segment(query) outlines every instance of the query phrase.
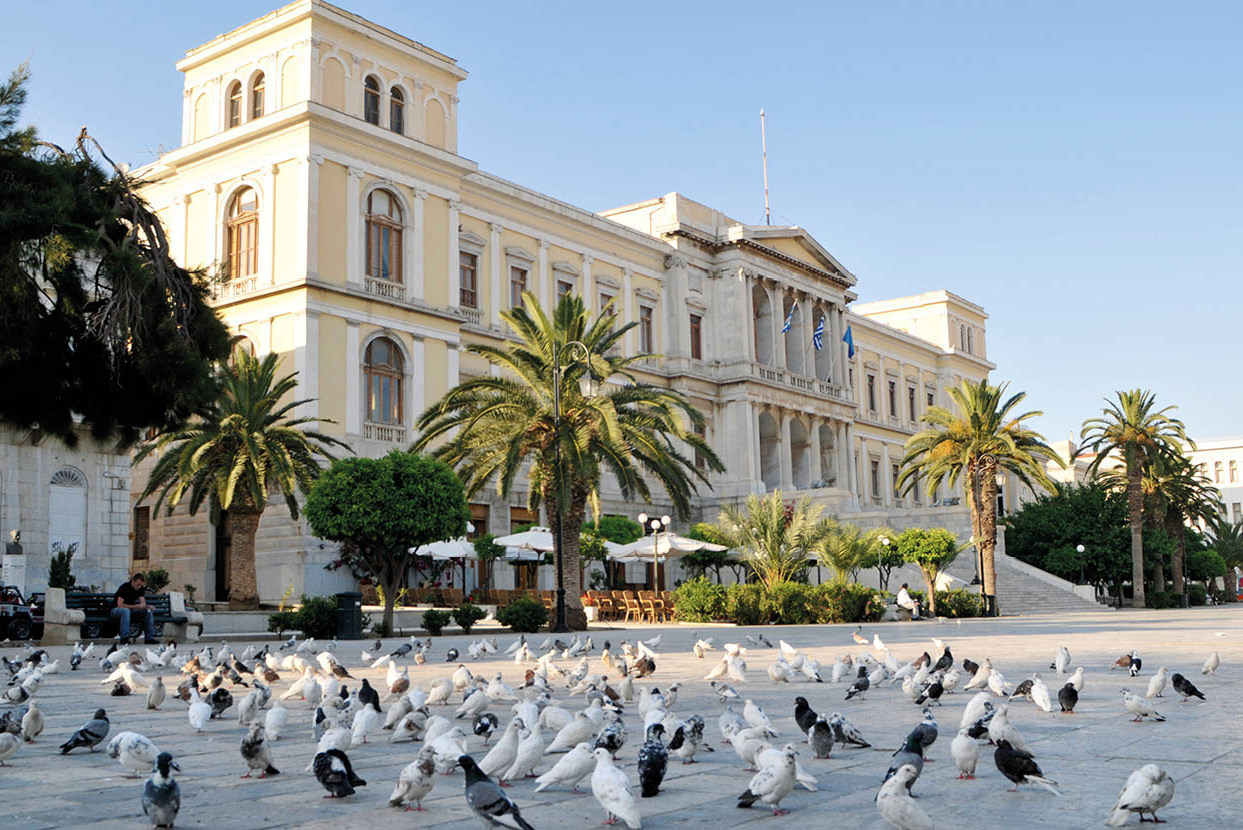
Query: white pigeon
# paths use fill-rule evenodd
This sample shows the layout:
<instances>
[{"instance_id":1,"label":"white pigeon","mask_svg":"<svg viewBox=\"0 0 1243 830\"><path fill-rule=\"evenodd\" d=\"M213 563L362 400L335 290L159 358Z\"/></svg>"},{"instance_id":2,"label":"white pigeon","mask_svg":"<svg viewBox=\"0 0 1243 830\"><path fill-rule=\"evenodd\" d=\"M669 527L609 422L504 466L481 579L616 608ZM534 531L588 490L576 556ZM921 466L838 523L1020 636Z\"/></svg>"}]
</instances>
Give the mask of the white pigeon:
<instances>
[{"instance_id":1,"label":"white pigeon","mask_svg":"<svg viewBox=\"0 0 1243 830\"><path fill-rule=\"evenodd\" d=\"M933 830L934 825L926 813L916 802L911 795L907 786L918 775L915 766L905 763L896 771L894 775L883 783L876 799L877 810L883 819L890 825L898 830Z\"/></svg>"},{"instance_id":2,"label":"white pigeon","mask_svg":"<svg viewBox=\"0 0 1243 830\"><path fill-rule=\"evenodd\" d=\"M28 705L27 711L21 719L21 740L33 743L35 738L41 734L45 726L45 717L42 711L38 708L37 701L31 700Z\"/></svg>"},{"instance_id":3,"label":"white pigeon","mask_svg":"<svg viewBox=\"0 0 1243 830\"><path fill-rule=\"evenodd\" d=\"M158 710L165 699L166 695L166 689L160 676L156 676L148 690L147 701L147 708L150 710Z\"/></svg>"},{"instance_id":4,"label":"white pigeon","mask_svg":"<svg viewBox=\"0 0 1243 830\"><path fill-rule=\"evenodd\" d=\"M1149 682L1146 693L1147 698L1161 697L1163 691L1167 684L1168 674L1168 668L1165 666L1160 666Z\"/></svg>"},{"instance_id":5,"label":"white pigeon","mask_svg":"<svg viewBox=\"0 0 1243 830\"><path fill-rule=\"evenodd\" d=\"M1058 654L1054 662L1054 667L1059 675L1066 673L1071 662L1071 657L1067 648L1064 645L1059 648Z\"/></svg>"},{"instance_id":6,"label":"white pigeon","mask_svg":"<svg viewBox=\"0 0 1243 830\"><path fill-rule=\"evenodd\" d=\"M804 658L801 669L804 675L814 682L818 683L823 682L820 663L813 657L808 656Z\"/></svg>"},{"instance_id":7,"label":"white pigeon","mask_svg":"<svg viewBox=\"0 0 1243 830\"><path fill-rule=\"evenodd\" d=\"M492 701L490 697L483 691L476 689L471 691L455 712L455 718L459 719L466 718L472 718L476 715L486 710Z\"/></svg>"},{"instance_id":8,"label":"white pigeon","mask_svg":"<svg viewBox=\"0 0 1243 830\"><path fill-rule=\"evenodd\" d=\"M873 643L873 647L875 651L879 652L883 652L888 649L880 638L879 635L874 633Z\"/></svg>"},{"instance_id":9,"label":"white pigeon","mask_svg":"<svg viewBox=\"0 0 1243 830\"><path fill-rule=\"evenodd\" d=\"M595 766L591 779L592 792L597 801L606 811L608 820L620 819L632 830L636 830L641 827L641 819L631 786L625 773L616 767L608 750L604 748L594 749Z\"/></svg>"},{"instance_id":10,"label":"white pigeon","mask_svg":"<svg viewBox=\"0 0 1243 830\"><path fill-rule=\"evenodd\" d=\"M580 742L558 760L554 766L536 779L536 786L534 791L538 792L554 784L568 784L574 792L578 792L577 783L593 771L596 763L590 743Z\"/></svg>"},{"instance_id":11,"label":"white pigeon","mask_svg":"<svg viewBox=\"0 0 1243 830\"><path fill-rule=\"evenodd\" d=\"M23 744L22 740L19 736L7 731L0 731L0 765L3 765L4 761L14 756L21 748Z\"/></svg>"},{"instance_id":12,"label":"white pigeon","mask_svg":"<svg viewBox=\"0 0 1243 830\"><path fill-rule=\"evenodd\" d=\"M486 774L494 778L501 776L512 765L517 753L520 739L519 732L525 730L523 722L520 718L513 718L507 725L501 737L479 763L480 769Z\"/></svg>"},{"instance_id":13,"label":"white pigeon","mask_svg":"<svg viewBox=\"0 0 1243 830\"><path fill-rule=\"evenodd\" d=\"M1075 671L1068 682L1072 684L1077 692L1082 692L1085 683L1084 676L1084 668L1080 665Z\"/></svg>"},{"instance_id":14,"label":"white pigeon","mask_svg":"<svg viewBox=\"0 0 1243 830\"><path fill-rule=\"evenodd\" d=\"M446 705L454 691L454 681L449 678L440 678L431 684L426 700L427 705L439 704Z\"/></svg>"},{"instance_id":15,"label":"white pigeon","mask_svg":"<svg viewBox=\"0 0 1243 830\"><path fill-rule=\"evenodd\" d=\"M585 742L590 742L596 731L596 726L585 713L579 712L574 716L572 721L559 730L553 740L545 749L545 754L567 752L579 744Z\"/></svg>"},{"instance_id":16,"label":"white pigeon","mask_svg":"<svg viewBox=\"0 0 1243 830\"><path fill-rule=\"evenodd\" d=\"M575 715L562 707L554 705L548 705L540 711L539 719L542 726L554 733L558 733L571 723L574 719Z\"/></svg>"},{"instance_id":17,"label":"white pigeon","mask_svg":"<svg viewBox=\"0 0 1243 830\"><path fill-rule=\"evenodd\" d=\"M190 689L191 701L187 714L189 723L196 731L201 732L206 726L211 716L211 705L201 699L197 687L193 684Z\"/></svg>"},{"instance_id":18,"label":"white pigeon","mask_svg":"<svg viewBox=\"0 0 1243 830\"><path fill-rule=\"evenodd\" d=\"M534 777L534 768L544 753L545 744L538 719L535 719L533 725L521 739L518 745L514 760L506 774L501 776L502 780L511 781L526 777Z\"/></svg>"},{"instance_id":19,"label":"white pigeon","mask_svg":"<svg viewBox=\"0 0 1243 830\"><path fill-rule=\"evenodd\" d=\"M727 655L709 671L704 677L705 680L716 680L727 675L729 668L729 658Z\"/></svg>"},{"instance_id":20,"label":"white pigeon","mask_svg":"<svg viewBox=\"0 0 1243 830\"><path fill-rule=\"evenodd\" d=\"M989 678L992 672L992 666L989 658L985 657L979 665L971 680L964 687L964 691L969 691L983 688L988 684Z\"/></svg>"},{"instance_id":21,"label":"white pigeon","mask_svg":"<svg viewBox=\"0 0 1243 830\"><path fill-rule=\"evenodd\" d=\"M260 697L258 691L252 691L245 695L238 705L238 721L240 725L249 726L251 722L255 720L259 711Z\"/></svg>"},{"instance_id":22,"label":"white pigeon","mask_svg":"<svg viewBox=\"0 0 1243 830\"><path fill-rule=\"evenodd\" d=\"M772 764L783 762L783 752L770 744L755 755L756 766L761 769ZM796 758L795 763L795 775L797 784L812 792L818 791L818 784L817 779L803 768Z\"/></svg>"},{"instance_id":23,"label":"white pigeon","mask_svg":"<svg viewBox=\"0 0 1243 830\"><path fill-rule=\"evenodd\" d=\"M503 682L501 673L497 672L494 678L488 685L485 691L486 696L494 701L499 702L516 700L517 696L509 685Z\"/></svg>"},{"instance_id":24,"label":"white pigeon","mask_svg":"<svg viewBox=\"0 0 1243 830\"><path fill-rule=\"evenodd\" d=\"M1159 821L1155 811L1164 807L1172 800L1175 788L1174 782L1165 771L1155 764L1148 764L1131 773L1111 814L1103 823L1107 826L1121 826L1127 823L1131 813L1138 813L1142 822L1144 813L1151 813L1154 821Z\"/></svg>"},{"instance_id":25,"label":"white pigeon","mask_svg":"<svg viewBox=\"0 0 1243 830\"><path fill-rule=\"evenodd\" d=\"M1005 697L1008 695L1007 688L1007 684L1004 677L1000 672L993 670L990 674L987 682L990 689L997 697Z\"/></svg>"},{"instance_id":26,"label":"white pigeon","mask_svg":"<svg viewBox=\"0 0 1243 830\"><path fill-rule=\"evenodd\" d=\"M474 677L469 670L461 663L452 675L453 691L461 691L473 684Z\"/></svg>"},{"instance_id":27,"label":"white pigeon","mask_svg":"<svg viewBox=\"0 0 1243 830\"><path fill-rule=\"evenodd\" d=\"M389 799L390 806L400 806L405 803L407 810L415 809L422 811L421 801L428 795L435 785L436 778L433 752L425 746L412 762L402 769L397 783ZM413 808L408 805L415 804Z\"/></svg>"},{"instance_id":28,"label":"white pigeon","mask_svg":"<svg viewBox=\"0 0 1243 830\"><path fill-rule=\"evenodd\" d=\"M424 728L427 720L421 720L422 713L411 712L402 717L392 728L389 740L391 744L409 740L414 741L424 734Z\"/></svg>"},{"instance_id":29,"label":"white pigeon","mask_svg":"<svg viewBox=\"0 0 1243 830\"><path fill-rule=\"evenodd\" d=\"M1165 721L1164 717L1148 704L1147 700L1134 694L1128 689L1122 689L1124 705L1129 712L1134 715L1133 722L1140 722L1146 717L1158 721Z\"/></svg>"},{"instance_id":30,"label":"white pigeon","mask_svg":"<svg viewBox=\"0 0 1243 830\"><path fill-rule=\"evenodd\" d=\"M1005 703L998 707L988 725L988 735L991 742L996 743L1004 739L1009 741L1014 748L1024 751L1030 751L1029 747L1019 732L1009 720L1009 704Z\"/></svg>"},{"instance_id":31,"label":"white pigeon","mask_svg":"<svg viewBox=\"0 0 1243 830\"><path fill-rule=\"evenodd\" d=\"M743 715L744 718L750 726L762 728L772 732L772 724L770 718L765 714L761 708L750 699L746 699L744 704Z\"/></svg>"},{"instance_id":32,"label":"white pigeon","mask_svg":"<svg viewBox=\"0 0 1243 830\"><path fill-rule=\"evenodd\" d=\"M772 807L773 815L781 815L788 812L780 808L780 802L791 793L797 781L796 752L793 744L785 744L779 759L769 758L769 763L758 771L752 778L747 789L739 798L738 805L742 807L749 807L758 800Z\"/></svg>"},{"instance_id":33,"label":"white pigeon","mask_svg":"<svg viewBox=\"0 0 1243 830\"><path fill-rule=\"evenodd\" d=\"M110 740L107 749L108 757L117 760L122 767L132 772L125 777L138 778L140 773L149 773L154 765L160 751L154 743L144 736L134 732L124 731L119 733Z\"/></svg>"},{"instance_id":34,"label":"white pigeon","mask_svg":"<svg viewBox=\"0 0 1243 830\"><path fill-rule=\"evenodd\" d=\"M1052 712L1052 706L1050 694L1048 687L1042 679L1040 673L1036 673L1033 678L1033 683L1031 691L1031 700L1043 711L1048 712Z\"/></svg>"},{"instance_id":35,"label":"white pigeon","mask_svg":"<svg viewBox=\"0 0 1243 830\"><path fill-rule=\"evenodd\" d=\"M288 710L277 702L267 713L264 722L264 736L266 741L275 741L279 739L288 719Z\"/></svg>"},{"instance_id":36,"label":"white pigeon","mask_svg":"<svg viewBox=\"0 0 1243 830\"><path fill-rule=\"evenodd\" d=\"M959 779L974 779L979 755L978 745L975 740L969 737L968 729L965 727L960 729L957 735L951 743L951 755L959 772Z\"/></svg>"},{"instance_id":37,"label":"white pigeon","mask_svg":"<svg viewBox=\"0 0 1243 830\"><path fill-rule=\"evenodd\" d=\"M777 661L768 667L767 671L771 680L776 683L789 683L794 674L790 665L786 662L784 658L779 657Z\"/></svg>"},{"instance_id":38,"label":"white pigeon","mask_svg":"<svg viewBox=\"0 0 1243 830\"><path fill-rule=\"evenodd\" d=\"M835 684L841 681L842 678L850 669L840 657L836 659L831 671L830 681Z\"/></svg>"},{"instance_id":39,"label":"white pigeon","mask_svg":"<svg viewBox=\"0 0 1243 830\"><path fill-rule=\"evenodd\" d=\"M1214 674L1220 665L1220 658L1218 652L1214 651L1206 660L1202 667L1201 672L1202 675Z\"/></svg>"},{"instance_id":40,"label":"white pigeon","mask_svg":"<svg viewBox=\"0 0 1243 830\"><path fill-rule=\"evenodd\" d=\"M953 692L957 687L961 679L962 675L957 667L951 667L944 675L942 679L943 694L947 694Z\"/></svg>"},{"instance_id":41,"label":"white pigeon","mask_svg":"<svg viewBox=\"0 0 1243 830\"><path fill-rule=\"evenodd\" d=\"M368 735L380 729L382 725L382 715L373 706L365 705L355 712L352 724L351 745L356 746L365 743Z\"/></svg>"},{"instance_id":42,"label":"white pigeon","mask_svg":"<svg viewBox=\"0 0 1243 830\"><path fill-rule=\"evenodd\" d=\"M433 755L437 773L446 774L453 770L458 764L458 758L466 753L467 743L467 737L460 727L453 727L432 741L425 742L425 746Z\"/></svg>"},{"instance_id":43,"label":"white pigeon","mask_svg":"<svg viewBox=\"0 0 1243 830\"><path fill-rule=\"evenodd\" d=\"M281 695L281 700L290 700L296 698L300 698L304 696L304 691L307 687L308 683L314 680L311 668L307 667L302 673L301 677L293 683L287 691Z\"/></svg>"},{"instance_id":44,"label":"white pigeon","mask_svg":"<svg viewBox=\"0 0 1243 830\"><path fill-rule=\"evenodd\" d=\"M702 638L697 640L692 649L698 659L703 659L704 654L708 651L713 650L713 638Z\"/></svg>"},{"instance_id":45,"label":"white pigeon","mask_svg":"<svg viewBox=\"0 0 1243 830\"><path fill-rule=\"evenodd\" d=\"M736 732L730 739L731 744L739 758L746 764L746 768L753 771L758 770L756 759L761 752L770 746L767 733L762 727L750 727Z\"/></svg>"}]
</instances>

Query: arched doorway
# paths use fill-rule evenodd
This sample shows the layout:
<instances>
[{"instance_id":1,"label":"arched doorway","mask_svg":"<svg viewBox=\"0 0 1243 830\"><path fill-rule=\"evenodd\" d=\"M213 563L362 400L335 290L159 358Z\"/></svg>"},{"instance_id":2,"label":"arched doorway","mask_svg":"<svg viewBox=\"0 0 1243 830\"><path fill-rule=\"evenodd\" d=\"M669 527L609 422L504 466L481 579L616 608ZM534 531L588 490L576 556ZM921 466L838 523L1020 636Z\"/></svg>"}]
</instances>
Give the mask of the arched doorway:
<instances>
[{"instance_id":1,"label":"arched doorway","mask_svg":"<svg viewBox=\"0 0 1243 830\"><path fill-rule=\"evenodd\" d=\"M811 481L811 460L809 435L802 421L798 418L791 418L790 425L791 466L793 487L797 490L808 489Z\"/></svg>"},{"instance_id":2,"label":"arched doorway","mask_svg":"<svg viewBox=\"0 0 1243 830\"><path fill-rule=\"evenodd\" d=\"M752 287L752 298L754 327L754 352L756 361L766 366L775 366L773 327L773 311L767 291L760 284Z\"/></svg>"},{"instance_id":3,"label":"arched doorway","mask_svg":"<svg viewBox=\"0 0 1243 830\"><path fill-rule=\"evenodd\" d=\"M86 555L87 483L82 473L73 467L63 467L53 475L49 484L48 531L48 551L67 551L73 548L80 573L80 564Z\"/></svg>"},{"instance_id":4,"label":"arched doorway","mask_svg":"<svg viewBox=\"0 0 1243 830\"><path fill-rule=\"evenodd\" d=\"M766 490L770 492L781 488L781 471L779 426L773 416L767 412L761 412L758 417L759 445L761 478Z\"/></svg>"}]
</instances>

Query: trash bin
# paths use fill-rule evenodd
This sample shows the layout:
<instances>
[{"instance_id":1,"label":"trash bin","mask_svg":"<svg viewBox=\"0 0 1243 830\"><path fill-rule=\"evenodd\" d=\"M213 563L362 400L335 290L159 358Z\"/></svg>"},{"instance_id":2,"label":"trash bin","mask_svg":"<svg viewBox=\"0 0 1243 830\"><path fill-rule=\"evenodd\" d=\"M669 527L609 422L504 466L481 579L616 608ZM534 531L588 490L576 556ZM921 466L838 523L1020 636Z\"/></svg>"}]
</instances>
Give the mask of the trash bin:
<instances>
[{"instance_id":1,"label":"trash bin","mask_svg":"<svg viewBox=\"0 0 1243 830\"><path fill-rule=\"evenodd\" d=\"M362 613L361 608L362 596L361 592L343 592L336 594L338 610L336 633L337 639L350 640L362 639Z\"/></svg>"}]
</instances>

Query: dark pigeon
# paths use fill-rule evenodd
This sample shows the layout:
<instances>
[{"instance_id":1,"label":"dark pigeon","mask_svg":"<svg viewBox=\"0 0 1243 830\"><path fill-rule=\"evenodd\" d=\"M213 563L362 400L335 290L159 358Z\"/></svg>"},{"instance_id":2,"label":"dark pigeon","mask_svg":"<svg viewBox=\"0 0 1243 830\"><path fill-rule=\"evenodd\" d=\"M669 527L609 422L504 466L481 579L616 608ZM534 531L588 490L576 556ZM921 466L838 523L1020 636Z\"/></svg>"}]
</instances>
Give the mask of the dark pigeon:
<instances>
[{"instance_id":1,"label":"dark pigeon","mask_svg":"<svg viewBox=\"0 0 1243 830\"><path fill-rule=\"evenodd\" d=\"M916 774L907 784L908 793L922 772L924 761L920 736L917 730L908 735L903 745L894 753L893 758L884 779L886 782L903 766L909 764L915 768Z\"/></svg>"},{"instance_id":2,"label":"dark pigeon","mask_svg":"<svg viewBox=\"0 0 1243 830\"><path fill-rule=\"evenodd\" d=\"M966 674L974 676L979 669L979 665L970 659L964 658L962 665L963 669Z\"/></svg>"},{"instance_id":3,"label":"dark pigeon","mask_svg":"<svg viewBox=\"0 0 1243 830\"><path fill-rule=\"evenodd\" d=\"M380 712L379 697L378 692L370 686L369 680L364 678L362 681L362 686L358 692L359 701L364 705L371 705L376 712Z\"/></svg>"},{"instance_id":4,"label":"dark pigeon","mask_svg":"<svg viewBox=\"0 0 1243 830\"><path fill-rule=\"evenodd\" d=\"M658 722L648 726L646 741L639 749L637 764L642 797L654 797L658 793L667 769L668 759L668 752L661 739L664 732L664 726Z\"/></svg>"},{"instance_id":5,"label":"dark pigeon","mask_svg":"<svg viewBox=\"0 0 1243 830\"><path fill-rule=\"evenodd\" d=\"M822 759L830 757L834 741L834 731L823 716L818 716L810 730L810 743L817 759Z\"/></svg>"},{"instance_id":6,"label":"dark pigeon","mask_svg":"<svg viewBox=\"0 0 1243 830\"><path fill-rule=\"evenodd\" d=\"M945 671L952 667L954 663L950 648L946 646L943 654L938 660L934 666L932 671Z\"/></svg>"},{"instance_id":7,"label":"dark pigeon","mask_svg":"<svg viewBox=\"0 0 1243 830\"><path fill-rule=\"evenodd\" d=\"M487 745L493 732L496 730L499 724L499 719L495 714L488 712L482 712L475 715L472 723L473 733L477 736L481 736L485 738L485 746Z\"/></svg>"},{"instance_id":8,"label":"dark pigeon","mask_svg":"<svg viewBox=\"0 0 1243 830\"><path fill-rule=\"evenodd\" d=\"M1078 701L1078 693L1073 684L1068 682L1058 692L1058 701L1061 707L1061 711L1068 714L1074 714L1074 709Z\"/></svg>"},{"instance_id":9,"label":"dark pigeon","mask_svg":"<svg viewBox=\"0 0 1243 830\"><path fill-rule=\"evenodd\" d=\"M795 699L795 709L794 716L797 724L804 734L807 734L817 719L818 715L809 705L807 700L804 697L800 696Z\"/></svg>"},{"instance_id":10,"label":"dark pigeon","mask_svg":"<svg viewBox=\"0 0 1243 830\"><path fill-rule=\"evenodd\" d=\"M867 675L867 670L865 666L860 666L858 670L857 680L849 687L845 700L849 700L858 696L861 700L870 687L870 681Z\"/></svg>"},{"instance_id":11,"label":"dark pigeon","mask_svg":"<svg viewBox=\"0 0 1243 830\"><path fill-rule=\"evenodd\" d=\"M532 826L522 818L518 806L506 796L502 789L483 772L470 755L459 756L458 762L465 774L465 798L472 811L487 824L511 828L515 830L535 830Z\"/></svg>"},{"instance_id":12,"label":"dark pigeon","mask_svg":"<svg viewBox=\"0 0 1243 830\"><path fill-rule=\"evenodd\" d=\"M1012 791L1017 792L1018 785L1022 783L1034 784L1044 787L1054 794L1059 795L1056 782L1046 778L1030 752L1014 748L1008 740L1003 739L998 742L994 755L995 764L1005 777L1016 785Z\"/></svg>"},{"instance_id":13,"label":"dark pigeon","mask_svg":"<svg viewBox=\"0 0 1243 830\"><path fill-rule=\"evenodd\" d=\"M171 777L171 770L175 769L180 771L180 767L175 763L169 753L163 751L157 758L155 770L144 786L142 801L143 812L150 818L154 828L172 828L180 809L181 800L179 784Z\"/></svg>"},{"instance_id":14,"label":"dark pigeon","mask_svg":"<svg viewBox=\"0 0 1243 830\"><path fill-rule=\"evenodd\" d=\"M356 787L365 786L366 782L355 774L348 758L345 753L337 749L330 749L316 755L313 764L313 771L318 781L329 793L325 798L338 798L354 795Z\"/></svg>"},{"instance_id":15,"label":"dark pigeon","mask_svg":"<svg viewBox=\"0 0 1243 830\"><path fill-rule=\"evenodd\" d=\"M1205 696L1202 694L1192 682L1179 673L1175 673L1171 680L1173 688L1183 697L1183 702L1192 697L1196 697L1202 700L1206 700Z\"/></svg>"},{"instance_id":16,"label":"dark pigeon","mask_svg":"<svg viewBox=\"0 0 1243 830\"><path fill-rule=\"evenodd\" d=\"M209 695L207 701L211 707L211 719L219 718L227 709L233 705L234 699L229 691L222 687L217 689Z\"/></svg>"},{"instance_id":17,"label":"dark pigeon","mask_svg":"<svg viewBox=\"0 0 1243 830\"><path fill-rule=\"evenodd\" d=\"M943 684L938 680L932 680L925 684L920 694L914 702L919 705L929 702L941 705L940 699L944 692Z\"/></svg>"},{"instance_id":18,"label":"dark pigeon","mask_svg":"<svg viewBox=\"0 0 1243 830\"><path fill-rule=\"evenodd\" d=\"M93 753L96 746L106 738L110 729L110 724L104 709L97 709L92 719L79 728L60 748L62 754L66 754L75 748L88 747Z\"/></svg>"},{"instance_id":19,"label":"dark pigeon","mask_svg":"<svg viewBox=\"0 0 1243 830\"><path fill-rule=\"evenodd\" d=\"M1009 699L1012 700L1018 697L1024 697L1031 701L1031 693L1034 685L1034 681L1031 677L1019 683L1011 694Z\"/></svg>"}]
</instances>

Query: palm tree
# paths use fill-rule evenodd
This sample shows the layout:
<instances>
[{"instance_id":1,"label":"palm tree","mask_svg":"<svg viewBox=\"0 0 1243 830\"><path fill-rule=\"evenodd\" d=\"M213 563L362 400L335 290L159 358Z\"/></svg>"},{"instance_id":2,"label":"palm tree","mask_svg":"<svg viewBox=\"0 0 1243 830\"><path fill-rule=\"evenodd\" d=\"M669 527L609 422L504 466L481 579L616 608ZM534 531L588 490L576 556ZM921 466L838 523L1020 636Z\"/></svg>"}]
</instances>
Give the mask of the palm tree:
<instances>
[{"instance_id":1,"label":"palm tree","mask_svg":"<svg viewBox=\"0 0 1243 830\"><path fill-rule=\"evenodd\" d=\"M296 389L296 372L277 379L279 356L272 352L260 360L238 351L233 363L220 369L221 394L212 408L180 429L161 433L141 447L134 460L135 465L153 453L159 453L139 502L158 492L156 511L166 502L169 514L184 499L192 516L208 501L213 522L223 510L229 511L233 541L231 551L230 609L252 609L258 606L254 536L270 495L283 495L292 518L297 519L299 512L296 491L306 494L320 470L316 454L331 460L330 446L349 447L334 437L300 428L318 419L286 416L306 400L280 401Z\"/></svg>"},{"instance_id":2,"label":"palm tree","mask_svg":"<svg viewBox=\"0 0 1243 830\"><path fill-rule=\"evenodd\" d=\"M588 503L597 503L601 480L606 471L617 481L623 498L651 501L650 478L666 491L678 516L687 516L697 481L707 484L706 474L695 466L696 453L709 471L725 469L699 433L705 420L680 392L641 381L633 374L633 366L655 356L642 353L628 358L615 353L632 323L619 327L611 304L592 321L581 297L565 294L549 319L532 293L523 293L524 305L501 314L519 340L501 347L474 344L468 349L501 369L500 376L475 377L457 386L420 416L417 449L434 447L433 454L456 468L470 496L490 484L505 498L514 491L520 472L527 474L527 503L533 511L546 504L554 532L562 535L568 623L576 629L585 628L586 618L580 604L579 536ZM611 382L596 395L580 388L580 381ZM560 422L553 416L559 376Z\"/></svg>"},{"instance_id":3,"label":"palm tree","mask_svg":"<svg viewBox=\"0 0 1243 830\"><path fill-rule=\"evenodd\" d=\"M1014 414L1015 407L1027 396L1023 392L1004 398L1008 385L993 386L985 378L976 383L965 379L959 388L947 390L954 408L930 407L921 420L929 426L907 440L897 485L904 495L922 482L930 499L943 482L951 488L964 478L974 538L980 552L984 594L996 596L995 550L996 536L997 470L1008 470L1033 492L1037 486L1051 493L1055 488L1044 467L1049 460L1063 466L1062 460L1039 433L1024 426L1022 421L1044 414L1038 410Z\"/></svg>"},{"instance_id":4,"label":"palm tree","mask_svg":"<svg viewBox=\"0 0 1243 830\"><path fill-rule=\"evenodd\" d=\"M832 524L820 519L822 508L813 506L810 499L806 497L791 505L784 504L781 491L775 491L762 498L752 495L748 497L743 510L733 505L722 508L716 529L723 543L739 551L760 582L767 588L789 580L806 567L815 554L818 544L830 529Z\"/></svg>"},{"instance_id":5,"label":"palm tree","mask_svg":"<svg viewBox=\"0 0 1243 830\"><path fill-rule=\"evenodd\" d=\"M1174 539L1176 546L1172 574L1175 593L1185 594L1184 565L1186 550L1186 522L1212 522L1218 519L1223 506L1219 492L1205 475L1186 456L1181 456L1171 471L1162 492L1166 505L1165 518L1165 530Z\"/></svg>"},{"instance_id":6,"label":"palm tree","mask_svg":"<svg viewBox=\"0 0 1243 830\"><path fill-rule=\"evenodd\" d=\"M1095 475L1107 458L1122 459L1131 535L1133 596L1133 607L1143 608L1145 604L1142 530L1143 526L1143 478L1146 470L1156 465L1173 464L1185 444L1195 445L1187 438L1183 422L1166 414L1177 407L1172 406L1157 410L1154 394L1145 390L1116 391L1117 401L1106 400L1103 416L1085 421L1081 433L1080 454L1096 453L1087 471L1089 476Z\"/></svg>"},{"instance_id":7,"label":"palm tree","mask_svg":"<svg viewBox=\"0 0 1243 830\"><path fill-rule=\"evenodd\" d=\"M834 572L834 581L844 585L849 579L857 581L858 571L868 567L875 567L882 547L881 539L893 532L883 528L875 528L866 532L853 523L833 524L815 547L815 553L819 561L829 565Z\"/></svg>"},{"instance_id":8,"label":"palm tree","mask_svg":"<svg viewBox=\"0 0 1243 830\"><path fill-rule=\"evenodd\" d=\"M1225 561L1229 568L1243 567L1243 523L1239 522L1232 523L1226 520L1220 513L1212 519L1210 526L1215 548Z\"/></svg>"}]
</instances>

